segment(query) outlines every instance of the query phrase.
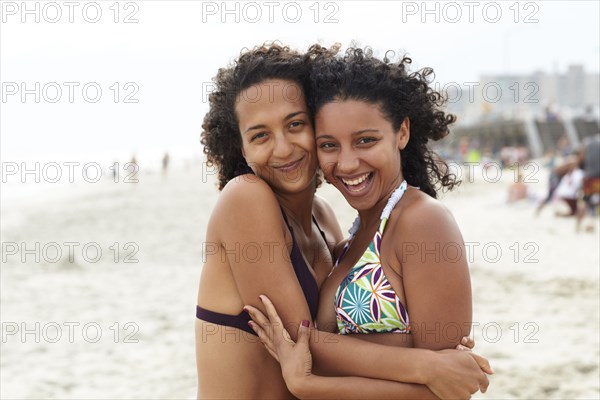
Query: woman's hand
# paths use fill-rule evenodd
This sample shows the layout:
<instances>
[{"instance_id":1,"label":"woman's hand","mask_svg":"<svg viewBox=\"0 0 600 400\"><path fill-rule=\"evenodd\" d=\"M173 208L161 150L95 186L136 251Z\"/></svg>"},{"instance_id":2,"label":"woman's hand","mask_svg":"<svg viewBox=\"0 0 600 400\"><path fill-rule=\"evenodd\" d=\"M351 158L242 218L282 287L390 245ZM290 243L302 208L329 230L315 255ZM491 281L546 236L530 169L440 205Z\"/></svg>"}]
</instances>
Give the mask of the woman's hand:
<instances>
[{"instance_id":1,"label":"woman's hand","mask_svg":"<svg viewBox=\"0 0 600 400\"><path fill-rule=\"evenodd\" d=\"M461 343L459 344L455 347L457 350L472 351L475 345L474 339L472 339L468 336L466 336L461 339Z\"/></svg>"},{"instance_id":2,"label":"woman's hand","mask_svg":"<svg viewBox=\"0 0 600 400\"><path fill-rule=\"evenodd\" d=\"M298 328L297 343L294 342L285 328L272 302L265 296L261 294L260 298L266 308L268 317L265 316L260 310L248 305L243 308L250 314L253 321L248 322L250 326L258 335L261 341L272 356L280 363L283 377L289 390L293 393L296 393L299 387L311 376L312 364L312 358L309 347L310 331L310 322L306 320L302 322Z\"/></svg>"},{"instance_id":3,"label":"woman's hand","mask_svg":"<svg viewBox=\"0 0 600 400\"><path fill-rule=\"evenodd\" d=\"M489 385L489 381L486 374L494 374L487 359L470 351L459 351L452 349L435 351L435 358L430 364L429 378L425 383L432 392L441 399L464 398L468 398L479 390L485 394Z\"/></svg>"}]
</instances>

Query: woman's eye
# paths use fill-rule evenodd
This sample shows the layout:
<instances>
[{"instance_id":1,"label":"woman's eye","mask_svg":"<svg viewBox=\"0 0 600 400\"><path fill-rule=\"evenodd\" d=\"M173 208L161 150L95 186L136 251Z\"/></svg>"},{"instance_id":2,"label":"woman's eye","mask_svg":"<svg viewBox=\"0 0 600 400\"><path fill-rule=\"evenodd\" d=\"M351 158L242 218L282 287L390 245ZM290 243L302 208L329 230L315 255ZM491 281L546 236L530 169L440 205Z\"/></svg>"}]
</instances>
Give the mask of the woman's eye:
<instances>
[{"instance_id":1,"label":"woman's eye","mask_svg":"<svg viewBox=\"0 0 600 400\"><path fill-rule=\"evenodd\" d=\"M318 146L320 147L318 148L325 149L329 149L335 147L335 144L330 142L324 142Z\"/></svg>"},{"instance_id":2,"label":"woman's eye","mask_svg":"<svg viewBox=\"0 0 600 400\"><path fill-rule=\"evenodd\" d=\"M251 138L251 142L256 141L254 140L260 139L267 136L267 133L265 132L262 132L258 133Z\"/></svg>"},{"instance_id":3,"label":"woman's eye","mask_svg":"<svg viewBox=\"0 0 600 400\"><path fill-rule=\"evenodd\" d=\"M305 124L304 123L303 121L295 121L290 123L289 128L294 128L298 127Z\"/></svg>"},{"instance_id":4,"label":"woman's eye","mask_svg":"<svg viewBox=\"0 0 600 400\"><path fill-rule=\"evenodd\" d=\"M367 137L363 137L358 140L358 144L366 144L371 143L376 141L376 139L375 138Z\"/></svg>"}]
</instances>

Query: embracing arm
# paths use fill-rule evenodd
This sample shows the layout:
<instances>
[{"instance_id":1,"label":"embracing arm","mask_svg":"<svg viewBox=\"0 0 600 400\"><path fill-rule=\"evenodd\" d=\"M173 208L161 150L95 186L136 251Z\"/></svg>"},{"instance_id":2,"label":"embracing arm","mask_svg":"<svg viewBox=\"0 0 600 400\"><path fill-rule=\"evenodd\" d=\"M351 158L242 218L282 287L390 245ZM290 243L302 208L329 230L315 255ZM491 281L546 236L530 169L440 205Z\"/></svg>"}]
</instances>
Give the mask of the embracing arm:
<instances>
[{"instance_id":1,"label":"embracing arm","mask_svg":"<svg viewBox=\"0 0 600 400\"><path fill-rule=\"evenodd\" d=\"M472 353L455 350L445 350L436 352L429 350L386 346L354 338L348 335L338 335L317 331L310 339L310 348L316 363L320 362L319 371L327 367L328 374L343 376L339 378L313 376L315 386L301 386L310 388L310 394L316 398L336 398L335 394L340 395L335 379L346 380L353 390L348 389L349 394L361 398L369 397L380 398L437 398L433 392L443 398L459 398L464 396L466 391L473 393L480 389L487 390L488 378L482 373L480 368L489 367L486 360ZM314 391L318 386L321 390L317 395Z\"/></svg>"},{"instance_id":2,"label":"embracing arm","mask_svg":"<svg viewBox=\"0 0 600 400\"><path fill-rule=\"evenodd\" d=\"M325 371L327 375L348 376L358 376L402 382L426 384L431 377L431 365L436 362L436 354L428 350L397 347L392 347L363 340L347 335L340 335L328 332L318 331L311 334L310 348L319 371ZM370 368L364 368L367 364Z\"/></svg>"},{"instance_id":3,"label":"embracing arm","mask_svg":"<svg viewBox=\"0 0 600 400\"><path fill-rule=\"evenodd\" d=\"M260 180L249 181L242 179L227 185L223 192L220 206L225 208L222 213L221 244L225 250L240 294L244 303L255 307L264 313L265 309L258 295L265 294L276 304L284 326L291 332L295 339L300 321L310 320L310 313L301 288L289 259L290 242L286 242L286 228L283 222L278 202L268 185ZM433 384L443 387L462 384L469 374L480 370L472 357L420 349L394 348L331 333L319 332L310 342L310 348L320 369L337 376L357 376L409 383ZM477 383L478 376L470 380ZM374 366L366 369L364 365Z\"/></svg>"},{"instance_id":4,"label":"embracing arm","mask_svg":"<svg viewBox=\"0 0 600 400\"><path fill-rule=\"evenodd\" d=\"M275 307L265 295L260 297L267 311L268 318L259 310L251 306L246 306L252 316L253 320L250 324L272 356L280 362L283 376L289 389L295 396L303 399L318 398L326 399L337 398L380 398L438 399L438 397L424 385L410 384L358 377L320 377L312 374L312 358L309 346L310 335L318 331L309 329L309 321L304 321L298 329L297 342L294 342L277 313ZM475 380L471 380L460 385L447 385L438 395L442 398L467 398L481 387L484 392L488 385ZM469 360L468 352L461 352Z\"/></svg>"},{"instance_id":5,"label":"embracing arm","mask_svg":"<svg viewBox=\"0 0 600 400\"><path fill-rule=\"evenodd\" d=\"M323 377L312 375L288 388L295 396L301 399L363 399L367 398L388 399L439 399L426 386L414 384L409 384L358 377Z\"/></svg>"}]
</instances>

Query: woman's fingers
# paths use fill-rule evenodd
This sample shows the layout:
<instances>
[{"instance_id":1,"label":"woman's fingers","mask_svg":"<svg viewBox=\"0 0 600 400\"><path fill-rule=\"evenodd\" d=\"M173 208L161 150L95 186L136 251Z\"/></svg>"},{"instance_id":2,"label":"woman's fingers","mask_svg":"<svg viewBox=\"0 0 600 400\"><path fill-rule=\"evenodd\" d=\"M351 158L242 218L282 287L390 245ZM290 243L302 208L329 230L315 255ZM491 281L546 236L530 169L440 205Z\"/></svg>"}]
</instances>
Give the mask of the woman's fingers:
<instances>
[{"instance_id":1,"label":"woman's fingers","mask_svg":"<svg viewBox=\"0 0 600 400\"><path fill-rule=\"evenodd\" d=\"M311 331L309 328L310 324L311 323L307 320L303 320L301 324L299 326L298 331L297 344L300 344L308 347L309 346L309 342Z\"/></svg>"},{"instance_id":2,"label":"woman's fingers","mask_svg":"<svg viewBox=\"0 0 600 400\"><path fill-rule=\"evenodd\" d=\"M265 306L267 317L259 310L253 306L247 305L244 308L250 315L253 321L258 324L262 331L264 336L269 338L267 341L261 339L266 346L268 345L272 346L271 351L276 352L283 342L294 345L295 343L291 337L288 330L284 326L282 321L279 316L275 307L269 298L265 295L258 296Z\"/></svg>"},{"instance_id":3,"label":"woman's fingers","mask_svg":"<svg viewBox=\"0 0 600 400\"><path fill-rule=\"evenodd\" d=\"M274 305L266 295L260 295L259 297L265 306L269 320L273 327L274 334L276 335L274 339L276 346L279 342L279 338L283 339L289 343L294 343L288 331L284 328L283 323L280 318L278 314Z\"/></svg>"},{"instance_id":4,"label":"woman's fingers","mask_svg":"<svg viewBox=\"0 0 600 400\"><path fill-rule=\"evenodd\" d=\"M460 344L456 346L457 351L458 350L467 351L472 351L472 349L468 347L463 346L463 345Z\"/></svg>"},{"instance_id":5,"label":"woman's fingers","mask_svg":"<svg viewBox=\"0 0 600 400\"><path fill-rule=\"evenodd\" d=\"M260 326L263 327L263 326L267 326L269 322L269 319L258 309L250 305L246 305L245 304L244 309L250 316L252 320Z\"/></svg>"},{"instance_id":6,"label":"woman's fingers","mask_svg":"<svg viewBox=\"0 0 600 400\"><path fill-rule=\"evenodd\" d=\"M480 389L481 393L485 393L487 391L489 384L489 380L486 374L483 373L481 374L483 378L480 381Z\"/></svg>"},{"instance_id":7,"label":"woman's fingers","mask_svg":"<svg viewBox=\"0 0 600 400\"><path fill-rule=\"evenodd\" d=\"M261 299L266 307L268 316L266 316L258 309L249 305L244 306L244 308L249 314L253 321L261 327L266 337L268 337L273 347L276 348L281 343L282 339L289 342L293 343L289 334L283 327L281 320L277 314L274 306L266 296L260 295Z\"/></svg>"},{"instance_id":8,"label":"woman's fingers","mask_svg":"<svg viewBox=\"0 0 600 400\"><path fill-rule=\"evenodd\" d=\"M249 321L248 324L254 331L258 336L262 343L267 347L272 346L272 339L266 334L264 329L259 325L253 321Z\"/></svg>"},{"instance_id":9,"label":"woman's fingers","mask_svg":"<svg viewBox=\"0 0 600 400\"><path fill-rule=\"evenodd\" d=\"M267 315L271 323L278 323L282 326L283 325L281 320L273 304L270 300L266 295L260 295L259 297L265 306L267 313Z\"/></svg>"},{"instance_id":10,"label":"woman's fingers","mask_svg":"<svg viewBox=\"0 0 600 400\"><path fill-rule=\"evenodd\" d=\"M473 349L475 345L474 339L468 336L464 336L461 341L461 345L462 345L471 349Z\"/></svg>"},{"instance_id":11,"label":"woman's fingers","mask_svg":"<svg viewBox=\"0 0 600 400\"><path fill-rule=\"evenodd\" d=\"M273 358L279 362L279 358L275 350L274 345L271 339L259 325L250 320L249 325L254 331L258 336L262 343Z\"/></svg>"},{"instance_id":12,"label":"woman's fingers","mask_svg":"<svg viewBox=\"0 0 600 400\"><path fill-rule=\"evenodd\" d=\"M494 372L491 367L488 360L485 358L475 353L471 352L469 354L473 357L481 369L487 374L494 374Z\"/></svg>"},{"instance_id":13,"label":"woman's fingers","mask_svg":"<svg viewBox=\"0 0 600 400\"><path fill-rule=\"evenodd\" d=\"M249 314L252 319L253 324L249 325L259 334L259 337L265 346L270 347L273 352L279 340L278 335L275 334L273 325L267 317L258 309L249 305L245 305L244 310ZM264 336L260 336L259 332Z\"/></svg>"}]
</instances>

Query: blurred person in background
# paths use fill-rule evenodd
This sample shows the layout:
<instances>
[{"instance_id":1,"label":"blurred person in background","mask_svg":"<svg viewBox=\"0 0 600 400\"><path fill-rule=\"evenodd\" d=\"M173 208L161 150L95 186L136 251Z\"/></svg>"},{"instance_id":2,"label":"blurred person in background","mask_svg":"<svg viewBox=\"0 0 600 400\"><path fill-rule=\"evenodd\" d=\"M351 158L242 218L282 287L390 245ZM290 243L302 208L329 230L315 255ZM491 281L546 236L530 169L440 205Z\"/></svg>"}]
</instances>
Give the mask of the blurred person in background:
<instances>
[{"instance_id":1,"label":"blurred person in background","mask_svg":"<svg viewBox=\"0 0 600 400\"><path fill-rule=\"evenodd\" d=\"M564 158L569 154L565 154L566 149L565 144L569 143L564 141L567 139L563 136L564 140L560 139L557 145L557 149L551 151L547 154L548 160L545 166L550 169L548 181L548 191L546 196L540 203L536 209L536 216L540 214L547 204L555 198L555 192L563 177L566 174L573 169L578 162L572 159L571 160Z\"/></svg>"},{"instance_id":2,"label":"blurred person in background","mask_svg":"<svg viewBox=\"0 0 600 400\"><path fill-rule=\"evenodd\" d=\"M600 132L594 136L588 137L584 142L580 151L579 156L584 169L583 186L583 203L578 210L577 215L576 231L579 232L586 213L590 214L597 218L599 212L600 202ZM594 224L587 227L588 232L594 230Z\"/></svg>"},{"instance_id":3,"label":"blurred person in background","mask_svg":"<svg viewBox=\"0 0 600 400\"><path fill-rule=\"evenodd\" d=\"M578 198L582 188L584 177L584 172L580 167L580 159L576 156L570 156L563 165L563 169L565 172L555 190L554 197L565 202L569 208L569 212L563 212L557 211L554 215L561 217L568 217L575 216L577 212L577 208Z\"/></svg>"},{"instance_id":4,"label":"blurred person in background","mask_svg":"<svg viewBox=\"0 0 600 400\"><path fill-rule=\"evenodd\" d=\"M519 169L518 177L516 182L509 186L508 195L508 203L512 203L520 201L528 198L528 190L527 186L524 181L522 172Z\"/></svg>"},{"instance_id":5,"label":"blurred person in background","mask_svg":"<svg viewBox=\"0 0 600 400\"><path fill-rule=\"evenodd\" d=\"M170 158L170 157L168 152L165 152L162 159L162 174L163 178L165 178L167 174Z\"/></svg>"}]
</instances>

